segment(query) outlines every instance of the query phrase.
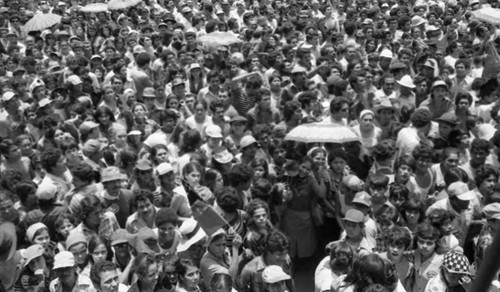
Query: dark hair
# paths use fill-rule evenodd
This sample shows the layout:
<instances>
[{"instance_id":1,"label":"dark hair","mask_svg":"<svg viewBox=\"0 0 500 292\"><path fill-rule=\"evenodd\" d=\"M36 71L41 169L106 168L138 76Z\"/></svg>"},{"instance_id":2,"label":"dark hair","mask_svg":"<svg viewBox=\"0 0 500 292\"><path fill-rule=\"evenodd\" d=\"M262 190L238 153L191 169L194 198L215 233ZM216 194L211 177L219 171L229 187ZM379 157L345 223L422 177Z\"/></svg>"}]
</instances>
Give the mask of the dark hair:
<instances>
[{"instance_id":1,"label":"dark hair","mask_svg":"<svg viewBox=\"0 0 500 292\"><path fill-rule=\"evenodd\" d=\"M257 157L258 158L254 158L250 163L251 168L254 169L257 167L262 166L264 170L264 178L267 178L269 174L269 168L268 163L266 159Z\"/></svg>"},{"instance_id":2,"label":"dark hair","mask_svg":"<svg viewBox=\"0 0 500 292\"><path fill-rule=\"evenodd\" d=\"M153 146L150 151L150 155L151 159L154 164L159 164L159 160L158 162L156 158L157 152L161 149L163 149L167 151L168 154L168 149L166 145L162 144L158 144L154 146Z\"/></svg>"},{"instance_id":3,"label":"dark hair","mask_svg":"<svg viewBox=\"0 0 500 292\"><path fill-rule=\"evenodd\" d=\"M148 253L140 253L134 260L132 268L133 273L135 273L138 277L140 279L144 278L147 274L150 266L157 263L155 256L155 255Z\"/></svg>"},{"instance_id":4,"label":"dark hair","mask_svg":"<svg viewBox=\"0 0 500 292\"><path fill-rule=\"evenodd\" d=\"M270 253L279 252L283 252L288 251L289 246L289 242L287 238L284 234L279 231L275 230L274 230L270 233L269 233L265 241L265 248L266 252Z\"/></svg>"},{"instance_id":5,"label":"dark hair","mask_svg":"<svg viewBox=\"0 0 500 292\"><path fill-rule=\"evenodd\" d=\"M251 194L254 199L259 199L267 202L270 198L270 194L272 187L272 185L269 180L268 180L264 178L258 178L253 181L253 182L250 190Z\"/></svg>"},{"instance_id":6,"label":"dark hair","mask_svg":"<svg viewBox=\"0 0 500 292\"><path fill-rule=\"evenodd\" d=\"M372 154L376 162L377 161L383 161L392 158L396 152L396 149L394 141L389 139L386 139L375 145L372 149Z\"/></svg>"},{"instance_id":7,"label":"dark hair","mask_svg":"<svg viewBox=\"0 0 500 292\"><path fill-rule=\"evenodd\" d=\"M432 119L432 117L430 111L426 109L417 109L412 115L411 117L411 121L413 125L417 128L421 128L426 126L430 124Z\"/></svg>"},{"instance_id":8,"label":"dark hair","mask_svg":"<svg viewBox=\"0 0 500 292\"><path fill-rule=\"evenodd\" d=\"M437 229L441 232L441 228L444 223L448 220L453 221L455 217L455 215L451 212L447 210L441 209L431 209L427 215L428 223Z\"/></svg>"},{"instance_id":9,"label":"dark hair","mask_svg":"<svg viewBox=\"0 0 500 292\"><path fill-rule=\"evenodd\" d=\"M33 194L36 193L38 186L37 184L30 180L23 180L21 181L15 185L14 189L14 193L18 196L20 201L22 205L24 205L29 194Z\"/></svg>"},{"instance_id":10,"label":"dark hair","mask_svg":"<svg viewBox=\"0 0 500 292\"><path fill-rule=\"evenodd\" d=\"M494 168L490 165L482 165L476 170L475 175L475 182L478 187L487 179L491 176L493 175L494 177L497 182L499 178L499 174L495 168Z\"/></svg>"},{"instance_id":11,"label":"dark hair","mask_svg":"<svg viewBox=\"0 0 500 292\"><path fill-rule=\"evenodd\" d=\"M16 144L14 144L12 140L8 139L4 139L4 140L0 142L0 152L3 156L7 158L9 156L10 150L12 146L16 146Z\"/></svg>"},{"instance_id":12,"label":"dark hair","mask_svg":"<svg viewBox=\"0 0 500 292\"><path fill-rule=\"evenodd\" d=\"M348 158L348 156L346 152L341 148L336 148L328 154L328 165L330 166L333 161L337 158L340 158L347 162Z\"/></svg>"},{"instance_id":13,"label":"dark hair","mask_svg":"<svg viewBox=\"0 0 500 292\"><path fill-rule=\"evenodd\" d=\"M105 246L107 253L106 261L112 259L112 250L109 243L107 239L101 236L93 235L89 241L88 246L88 252L90 256L101 243Z\"/></svg>"},{"instance_id":14,"label":"dark hair","mask_svg":"<svg viewBox=\"0 0 500 292\"><path fill-rule=\"evenodd\" d=\"M470 151L471 154L475 152L483 151L488 153L490 150L490 145L489 141L483 139L479 139L477 138L473 140L471 144Z\"/></svg>"},{"instance_id":15,"label":"dark hair","mask_svg":"<svg viewBox=\"0 0 500 292\"><path fill-rule=\"evenodd\" d=\"M232 291L233 283L231 276L227 274L223 273L214 273L210 283L210 291L215 291L215 288L220 285L228 291L226 292L230 292Z\"/></svg>"},{"instance_id":16,"label":"dark hair","mask_svg":"<svg viewBox=\"0 0 500 292\"><path fill-rule=\"evenodd\" d=\"M368 254L355 259L352 270L348 273L344 281L350 285L355 285L355 289L354 291L358 292L364 291L364 289L372 284L376 283L381 284L380 282L385 282L384 264L384 260L377 254Z\"/></svg>"},{"instance_id":17,"label":"dark hair","mask_svg":"<svg viewBox=\"0 0 500 292\"><path fill-rule=\"evenodd\" d=\"M202 180L204 185L207 186L213 193L215 190L215 186L217 178L217 175L221 175L223 178L224 180L224 177L218 170L214 169L208 169L205 173Z\"/></svg>"},{"instance_id":18,"label":"dark hair","mask_svg":"<svg viewBox=\"0 0 500 292\"><path fill-rule=\"evenodd\" d=\"M389 245L403 246L405 250L409 248L411 246L412 242L412 238L410 233L408 229L403 227L398 226L394 226L388 233L386 237L387 243Z\"/></svg>"},{"instance_id":19,"label":"dark hair","mask_svg":"<svg viewBox=\"0 0 500 292\"><path fill-rule=\"evenodd\" d=\"M283 116L285 121L289 121L292 117L294 114L296 110L301 108L301 104L297 101L291 100L289 101L287 101L284 105L283 112Z\"/></svg>"},{"instance_id":20,"label":"dark hair","mask_svg":"<svg viewBox=\"0 0 500 292\"><path fill-rule=\"evenodd\" d=\"M461 137L465 135L469 136L470 134L466 131L460 128L458 128L451 131L448 137L448 140L451 147L457 147L462 143L461 138Z\"/></svg>"},{"instance_id":21,"label":"dark hair","mask_svg":"<svg viewBox=\"0 0 500 292\"><path fill-rule=\"evenodd\" d=\"M414 211L418 211L420 216L419 217L418 222L421 223L425 218L425 213L426 207L424 203L416 198L409 198L411 199L405 201L401 207L401 215L403 219L406 222L408 220L406 216L406 211L412 210Z\"/></svg>"},{"instance_id":22,"label":"dark hair","mask_svg":"<svg viewBox=\"0 0 500 292\"><path fill-rule=\"evenodd\" d=\"M73 168L71 172L72 175L77 178L83 182L92 183L94 179L94 171L91 166L84 162L81 162Z\"/></svg>"},{"instance_id":23,"label":"dark hair","mask_svg":"<svg viewBox=\"0 0 500 292\"><path fill-rule=\"evenodd\" d=\"M430 240L434 240L437 242L441 236L441 235L438 229L428 223L424 222L417 226L417 230L415 234L416 239L420 237L421 238Z\"/></svg>"},{"instance_id":24,"label":"dark hair","mask_svg":"<svg viewBox=\"0 0 500 292\"><path fill-rule=\"evenodd\" d=\"M183 140L184 138L180 151L183 153L187 153L196 151L201 144L202 140L202 139L201 135L199 131L194 129L190 129L192 130L187 130L183 135Z\"/></svg>"},{"instance_id":25,"label":"dark hair","mask_svg":"<svg viewBox=\"0 0 500 292\"><path fill-rule=\"evenodd\" d=\"M389 177L386 176L386 175L379 173L373 173L375 174L371 174L368 178L367 183L369 186L369 187L380 188L387 188L389 184Z\"/></svg>"},{"instance_id":26,"label":"dark hair","mask_svg":"<svg viewBox=\"0 0 500 292\"><path fill-rule=\"evenodd\" d=\"M334 114L340 111L341 110L343 105L346 104L348 105L349 103L347 99L341 96L336 96L330 103L330 113Z\"/></svg>"},{"instance_id":27,"label":"dark hair","mask_svg":"<svg viewBox=\"0 0 500 292\"><path fill-rule=\"evenodd\" d=\"M405 202L408 200L410 193L409 189L404 185L400 184L392 184L389 189L389 198L397 198L401 197L404 198Z\"/></svg>"},{"instance_id":28,"label":"dark hair","mask_svg":"<svg viewBox=\"0 0 500 292\"><path fill-rule=\"evenodd\" d=\"M99 118L100 116L105 115L109 116L110 121L112 122L116 122L116 120L114 114L111 110L111 109L106 106L101 106L97 108L94 113L94 118L100 125Z\"/></svg>"},{"instance_id":29,"label":"dark hair","mask_svg":"<svg viewBox=\"0 0 500 292\"><path fill-rule=\"evenodd\" d=\"M196 263L191 259L189 258L180 258L176 261L175 266L175 271L179 276L184 276L187 271L188 267L197 267Z\"/></svg>"},{"instance_id":30,"label":"dark hair","mask_svg":"<svg viewBox=\"0 0 500 292\"><path fill-rule=\"evenodd\" d=\"M95 195L89 195L84 197L80 203L80 208L78 213L79 215L79 219L84 223L87 219L89 214L93 212L93 211L100 206L102 207L102 203L100 199Z\"/></svg>"},{"instance_id":31,"label":"dark hair","mask_svg":"<svg viewBox=\"0 0 500 292\"><path fill-rule=\"evenodd\" d=\"M253 178L254 173L253 169L249 166L244 164L235 164L232 168L228 175L229 180L231 186L236 187L249 181Z\"/></svg>"},{"instance_id":32,"label":"dark hair","mask_svg":"<svg viewBox=\"0 0 500 292\"><path fill-rule=\"evenodd\" d=\"M396 170L403 165L409 166L414 172L415 170L416 164L414 158L408 155L405 155L396 160L395 167Z\"/></svg>"},{"instance_id":33,"label":"dark hair","mask_svg":"<svg viewBox=\"0 0 500 292\"><path fill-rule=\"evenodd\" d=\"M434 157L434 150L432 147L425 145L419 145L412 151L412 155L415 160L419 160L421 158L433 159Z\"/></svg>"},{"instance_id":34,"label":"dark hair","mask_svg":"<svg viewBox=\"0 0 500 292\"><path fill-rule=\"evenodd\" d=\"M223 211L228 213L232 213L236 212L240 203L239 196L239 195L236 189L232 187L224 187L217 190L214 194L218 205Z\"/></svg>"},{"instance_id":35,"label":"dark hair","mask_svg":"<svg viewBox=\"0 0 500 292\"><path fill-rule=\"evenodd\" d=\"M113 262L109 261L104 261L96 263L92 267L90 273L90 278L94 287L98 288L99 290L100 286L101 278L101 273L109 271L116 271L117 267L116 266Z\"/></svg>"},{"instance_id":36,"label":"dark hair","mask_svg":"<svg viewBox=\"0 0 500 292\"><path fill-rule=\"evenodd\" d=\"M52 147L43 151L40 159L41 165L47 172L51 173L54 167L56 167L58 161L62 155L62 151L61 150L57 148Z\"/></svg>"},{"instance_id":37,"label":"dark hair","mask_svg":"<svg viewBox=\"0 0 500 292\"><path fill-rule=\"evenodd\" d=\"M134 191L134 205L136 209L137 207L139 202L144 202L149 200L153 205L154 203L154 197L153 193L149 190L145 189L138 189Z\"/></svg>"},{"instance_id":38,"label":"dark hair","mask_svg":"<svg viewBox=\"0 0 500 292\"><path fill-rule=\"evenodd\" d=\"M199 171L202 177L204 173L204 169L203 166L199 163L195 161L192 161L188 163L183 167L182 172L183 176L187 175L194 171Z\"/></svg>"},{"instance_id":39,"label":"dark hair","mask_svg":"<svg viewBox=\"0 0 500 292\"><path fill-rule=\"evenodd\" d=\"M261 208L265 210L268 217L270 216L270 212L269 205L264 201L260 199L254 199L246 206L247 220L247 227L252 228L255 224L253 220L253 216L255 211Z\"/></svg>"}]
</instances>

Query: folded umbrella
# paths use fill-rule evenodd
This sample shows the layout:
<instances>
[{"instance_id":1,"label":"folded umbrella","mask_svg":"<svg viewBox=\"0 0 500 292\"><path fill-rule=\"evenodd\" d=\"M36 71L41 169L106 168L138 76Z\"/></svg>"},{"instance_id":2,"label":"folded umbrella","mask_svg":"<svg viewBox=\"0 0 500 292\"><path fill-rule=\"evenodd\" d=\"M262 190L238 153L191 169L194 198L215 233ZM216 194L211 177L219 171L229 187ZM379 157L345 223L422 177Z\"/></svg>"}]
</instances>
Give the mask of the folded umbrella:
<instances>
[{"instance_id":1,"label":"folded umbrella","mask_svg":"<svg viewBox=\"0 0 500 292\"><path fill-rule=\"evenodd\" d=\"M203 46L207 48L208 49L212 50L216 49L221 46L226 46L242 42L242 40L237 37L237 36L230 32L224 32L216 31L218 32L213 32L199 37L199 41L202 42Z\"/></svg>"},{"instance_id":2,"label":"folded umbrella","mask_svg":"<svg viewBox=\"0 0 500 292\"><path fill-rule=\"evenodd\" d=\"M140 3L142 1L140 0L112 0L108 2L108 9L111 10L118 10L123 9L134 6Z\"/></svg>"}]
</instances>

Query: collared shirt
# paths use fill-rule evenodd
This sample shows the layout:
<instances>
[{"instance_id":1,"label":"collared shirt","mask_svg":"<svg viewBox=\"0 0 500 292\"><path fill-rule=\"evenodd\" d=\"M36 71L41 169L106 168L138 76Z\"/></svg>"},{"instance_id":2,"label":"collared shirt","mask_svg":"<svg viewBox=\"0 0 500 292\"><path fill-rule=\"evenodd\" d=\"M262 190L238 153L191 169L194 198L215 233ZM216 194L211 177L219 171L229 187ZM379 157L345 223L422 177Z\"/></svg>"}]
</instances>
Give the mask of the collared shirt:
<instances>
[{"instance_id":1,"label":"collared shirt","mask_svg":"<svg viewBox=\"0 0 500 292\"><path fill-rule=\"evenodd\" d=\"M71 292L96 292L96 290L93 285L89 277L81 274L77 276L77 280ZM63 290L62 284L60 282L59 278L55 278L57 279L52 280L49 286L50 292L68 292L67 290Z\"/></svg>"},{"instance_id":2,"label":"collared shirt","mask_svg":"<svg viewBox=\"0 0 500 292\"><path fill-rule=\"evenodd\" d=\"M126 224L126 228L129 232L133 234L138 232L141 228L145 227L149 227L143 218L140 217L138 212L135 212L127 218ZM158 231L154 221L153 220L153 225L151 228L158 235ZM159 208L155 207L154 206L154 210L155 214L159 211Z\"/></svg>"},{"instance_id":3,"label":"collared shirt","mask_svg":"<svg viewBox=\"0 0 500 292\"><path fill-rule=\"evenodd\" d=\"M413 252L410 256L414 265L415 271L415 281L412 288L409 292L424 292L429 280L438 275L443 261L443 255L433 253L431 257L424 261L423 262L419 252Z\"/></svg>"},{"instance_id":4,"label":"collared shirt","mask_svg":"<svg viewBox=\"0 0 500 292\"><path fill-rule=\"evenodd\" d=\"M438 118L445 113L449 112L454 110L454 105L449 99L445 97L440 99L441 100L436 100L436 98L430 97L429 97L420 104L419 108L424 108L430 111L432 115L433 120Z\"/></svg>"},{"instance_id":5,"label":"collared shirt","mask_svg":"<svg viewBox=\"0 0 500 292\"><path fill-rule=\"evenodd\" d=\"M222 273L229 274L229 268L231 264L231 260L229 256L227 248L226 248L223 259L215 257L211 252L207 251L203 256L200 263L200 270L203 281L204 280L206 287L209 287L212 279L213 275L217 273Z\"/></svg>"}]
</instances>

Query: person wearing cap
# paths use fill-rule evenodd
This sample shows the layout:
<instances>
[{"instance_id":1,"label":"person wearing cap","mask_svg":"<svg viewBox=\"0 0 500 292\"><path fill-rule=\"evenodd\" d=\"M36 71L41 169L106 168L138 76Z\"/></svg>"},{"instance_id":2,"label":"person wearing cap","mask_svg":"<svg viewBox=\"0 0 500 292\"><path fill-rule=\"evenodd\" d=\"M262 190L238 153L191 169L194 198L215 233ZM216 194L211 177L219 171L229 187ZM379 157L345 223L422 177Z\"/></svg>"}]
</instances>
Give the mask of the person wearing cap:
<instances>
[{"instance_id":1,"label":"person wearing cap","mask_svg":"<svg viewBox=\"0 0 500 292\"><path fill-rule=\"evenodd\" d=\"M243 291L253 292L260 291L266 291L266 284L262 275L263 271L269 266L279 266L285 274L291 275L291 260L288 254L289 242L286 236L279 231L275 230L266 236L264 247L265 245L265 252L263 255L256 257L246 264L241 272L237 282L239 288ZM295 287L294 278L284 280L285 280L288 291L295 291Z\"/></svg>"},{"instance_id":2,"label":"person wearing cap","mask_svg":"<svg viewBox=\"0 0 500 292\"><path fill-rule=\"evenodd\" d=\"M458 120L454 112L446 112L437 119L438 125L438 131L432 134L431 133L431 138L434 145L433 149L440 150L447 148L451 146L449 140L450 134L458 125Z\"/></svg>"},{"instance_id":3,"label":"person wearing cap","mask_svg":"<svg viewBox=\"0 0 500 292\"><path fill-rule=\"evenodd\" d=\"M471 266L468 259L461 250L451 250L444 255L443 262L439 273L434 277L430 279L425 288L424 292L445 291L469 291L472 287Z\"/></svg>"},{"instance_id":4,"label":"person wearing cap","mask_svg":"<svg viewBox=\"0 0 500 292\"><path fill-rule=\"evenodd\" d=\"M88 275L78 274L77 272L77 268L74 257L72 253L67 251L63 251L54 256L54 262L53 271L57 277L50 282L49 288L50 292L74 291L75 290L80 291L84 290L90 292L94 292L96 291Z\"/></svg>"},{"instance_id":5,"label":"person wearing cap","mask_svg":"<svg viewBox=\"0 0 500 292\"><path fill-rule=\"evenodd\" d=\"M420 104L419 108L425 108L431 112L431 118L436 119L445 113L449 112L454 110L454 106L450 99L449 85L445 81L441 80L437 80L432 83L430 96Z\"/></svg>"},{"instance_id":6,"label":"person wearing cap","mask_svg":"<svg viewBox=\"0 0 500 292\"><path fill-rule=\"evenodd\" d=\"M148 159L142 158L144 159L139 159L136 163L134 170L134 174L135 180L132 185L130 189L134 192L140 189L146 189L152 191L156 190L153 174L153 163Z\"/></svg>"},{"instance_id":7,"label":"person wearing cap","mask_svg":"<svg viewBox=\"0 0 500 292\"><path fill-rule=\"evenodd\" d=\"M19 289L21 291L34 291L38 289L46 288L49 281L50 273L43 255L44 253L44 247L38 244L35 244L30 246L22 252L25 260L22 266L22 271L19 277L15 286L15 289Z\"/></svg>"},{"instance_id":8,"label":"person wearing cap","mask_svg":"<svg viewBox=\"0 0 500 292\"><path fill-rule=\"evenodd\" d=\"M220 228L213 233L208 239L207 245L207 249L200 262L200 269L201 275L207 287L210 285L213 275L217 273L222 273L229 274L231 278L236 279L238 274L238 268L241 259L239 256L239 248L242 244L242 240L241 236L237 234L230 240L231 251L227 246L229 240L227 232L224 229Z\"/></svg>"},{"instance_id":9,"label":"person wearing cap","mask_svg":"<svg viewBox=\"0 0 500 292\"><path fill-rule=\"evenodd\" d=\"M454 234L459 241L460 246L464 247L466 236L473 218L473 208L474 200L476 196L474 191L470 191L468 186L466 183L459 181L460 182L455 182L449 185L447 189L448 197L437 201L427 209L426 214L428 214L435 209L441 209L446 210L455 215L455 217L452 224L455 231Z\"/></svg>"},{"instance_id":10,"label":"person wearing cap","mask_svg":"<svg viewBox=\"0 0 500 292\"><path fill-rule=\"evenodd\" d=\"M248 164L255 159L255 156L260 146L256 139L251 135L246 135L241 139L240 144L240 151L235 157L240 163L247 164Z\"/></svg>"},{"instance_id":11,"label":"person wearing cap","mask_svg":"<svg viewBox=\"0 0 500 292\"><path fill-rule=\"evenodd\" d=\"M121 173L120 169L114 166L108 167L101 170L101 182L103 185L105 190L102 195L104 202L105 208L110 208L114 211L120 227L125 228L127 218L131 215L131 211L133 208L132 203L133 193L131 190L122 188L123 184L123 181L127 179L127 176Z\"/></svg>"},{"instance_id":12,"label":"person wearing cap","mask_svg":"<svg viewBox=\"0 0 500 292\"><path fill-rule=\"evenodd\" d=\"M387 139L395 140L394 129L396 125L396 121L394 120L394 116L396 112L396 108L393 105L391 101L387 100L383 100L380 104L376 105L374 109L375 114L375 125L382 130L380 137L380 141Z\"/></svg>"},{"instance_id":13,"label":"person wearing cap","mask_svg":"<svg viewBox=\"0 0 500 292\"><path fill-rule=\"evenodd\" d=\"M221 146L224 136L222 135L222 131L220 127L217 125L210 125L205 128L206 141L200 148L207 158L208 161L210 161L212 157L213 150Z\"/></svg>"},{"instance_id":14,"label":"person wearing cap","mask_svg":"<svg viewBox=\"0 0 500 292\"><path fill-rule=\"evenodd\" d=\"M19 100L16 92L12 91L6 91L1 95L1 100L3 103L4 112L0 116L0 137L5 139L6 138L15 139L18 135L24 134L23 127L19 126L25 122L24 114L21 111L21 104Z\"/></svg>"},{"instance_id":15,"label":"person wearing cap","mask_svg":"<svg viewBox=\"0 0 500 292\"><path fill-rule=\"evenodd\" d=\"M285 273L281 267L276 265L270 265L265 268L262 273L262 277L263 279L265 292L283 292L288 291L286 284L286 281L290 280L291 276Z\"/></svg>"},{"instance_id":16,"label":"person wearing cap","mask_svg":"<svg viewBox=\"0 0 500 292\"><path fill-rule=\"evenodd\" d=\"M99 172L104 165L104 164L101 160L103 157L103 151L108 145L96 139L90 139L85 142L82 149L83 158L83 162L87 163L92 167L94 171Z\"/></svg>"},{"instance_id":17,"label":"person wearing cap","mask_svg":"<svg viewBox=\"0 0 500 292\"><path fill-rule=\"evenodd\" d=\"M288 101L294 100L294 97L299 93L303 91L308 91L307 84L307 79L306 75L307 73L307 69L297 64L292 68L291 75L291 83L284 88L283 87L282 93L280 98L281 104L280 106L282 106ZM310 57L310 51L309 54Z\"/></svg>"},{"instance_id":18,"label":"person wearing cap","mask_svg":"<svg viewBox=\"0 0 500 292\"><path fill-rule=\"evenodd\" d=\"M399 86L399 90L396 91L397 100L399 103L400 107L406 106L409 109L415 109L416 107L416 97L414 92L413 91L415 88L412 77L409 75L404 75L398 80L396 80L396 82Z\"/></svg>"}]
</instances>

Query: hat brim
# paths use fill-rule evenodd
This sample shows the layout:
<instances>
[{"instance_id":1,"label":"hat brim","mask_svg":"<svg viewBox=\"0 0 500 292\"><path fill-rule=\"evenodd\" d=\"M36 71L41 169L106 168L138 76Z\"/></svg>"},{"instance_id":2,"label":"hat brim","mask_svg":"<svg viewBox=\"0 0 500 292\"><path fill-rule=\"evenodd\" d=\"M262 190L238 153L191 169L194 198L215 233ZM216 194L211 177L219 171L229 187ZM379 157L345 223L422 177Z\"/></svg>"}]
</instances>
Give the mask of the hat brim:
<instances>
[{"instance_id":1,"label":"hat brim","mask_svg":"<svg viewBox=\"0 0 500 292\"><path fill-rule=\"evenodd\" d=\"M466 192L462 194L455 196L459 199L463 201L469 201L473 200L475 195L473 191L470 191Z\"/></svg>"},{"instance_id":2,"label":"hat brim","mask_svg":"<svg viewBox=\"0 0 500 292\"><path fill-rule=\"evenodd\" d=\"M203 231L201 227L196 234L192 237L189 239L182 239L177 248L177 252L182 252L187 250L193 245L204 238L206 235L204 231Z\"/></svg>"},{"instance_id":3,"label":"hat brim","mask_svg":"<svg viewBox=\"0 0 500 292\"><path fill-rule=\"evenodd\" d=\"M345 221L356 223L364 223L364 220L362 220L360 221L353 218L350 218L346 217L342 219Z\"/></svg>"},{"instance_id":4,"label":"hat brim","mask_svg":"<svg viewBox=\"0 0 500 292\"><path fill-rule=\"evenodd\" d=\"M282 274L278 275L277 275L271 280L266 281L266 283L272 284L283 281L290 280L291 278L290 276L285 273Z\"/></svg>"}]
</instances>

